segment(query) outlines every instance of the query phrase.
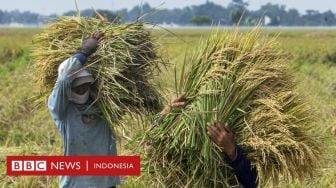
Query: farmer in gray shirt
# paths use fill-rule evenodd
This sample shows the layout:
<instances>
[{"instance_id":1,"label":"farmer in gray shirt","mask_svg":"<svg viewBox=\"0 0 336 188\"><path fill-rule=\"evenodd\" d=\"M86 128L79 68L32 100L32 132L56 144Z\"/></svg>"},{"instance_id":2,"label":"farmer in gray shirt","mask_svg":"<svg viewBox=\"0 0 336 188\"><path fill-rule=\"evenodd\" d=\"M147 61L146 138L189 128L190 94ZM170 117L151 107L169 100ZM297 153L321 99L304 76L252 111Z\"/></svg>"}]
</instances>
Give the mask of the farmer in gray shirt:
<instances>
[{"instance_id":1,"label":"farmer in gray shirt","mask_svg":"<svg viewBox=\"0 0 336 188\"><path fill-rule=\"evenodd\" d=\"M91 85L95 80L88 70L82 69L86 62L87 58L97 50L99 42L103 39L103 33L99 32L94 32L90 38L83 41L82 46L75 55L61 63L58 69L58 77L48 101L48 108L55 123L62 136L64 147L64 153L66 156L71 155L117 155L116 140L107 122L103 117L98 107L92 104L94 99L90 94ZM114 187L120 183L119 177L109 176L61 176L60 179L59 187L64 188L103 188ZM172 103L164 108L160 114L168 113L172 107L179 107L184 105L184 94L172 100Z\"/></svg>"},{"instance_id":2,"label":"farmer in gray shirt","mask_svg":"<svg viewBox=\"0 0 336 188\"><path fill-rule=\"evenodd\" d=\"M93 76L86 70L82 68L89 56L97 50L98 44L103 39L103 33L99 32L94 32L91 38L83 41L82 46L76 54L63 62L58 69L58 77L48 101L48 107L54 121L62 136L64 147L64 153L66 156L71 155L116 155L117 153L115 136L113 135L108 123L102 116L97 106L91 104L93 100L90 96L90 87L94 80ZM109 176L61 176L60 179L59 187L64 188L106 188L115 186L121 183L119 177Z\"/></svg>"}]
</instances>

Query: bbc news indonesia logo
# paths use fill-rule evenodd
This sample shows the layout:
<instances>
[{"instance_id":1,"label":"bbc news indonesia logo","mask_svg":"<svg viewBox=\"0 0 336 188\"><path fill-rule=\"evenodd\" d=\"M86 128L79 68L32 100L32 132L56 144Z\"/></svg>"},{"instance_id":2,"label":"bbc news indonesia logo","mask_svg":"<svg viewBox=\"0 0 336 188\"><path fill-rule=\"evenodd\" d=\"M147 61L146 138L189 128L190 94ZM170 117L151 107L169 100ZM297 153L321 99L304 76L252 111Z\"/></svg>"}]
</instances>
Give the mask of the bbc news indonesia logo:
<instances>
[{"instance_id":1,"label":"bbc news indonesia logo","mask_svg":"<svg viewBox=\"0 0 336 188\"><path fill-rule=\"evenodd\" d=\"M7 156L6 163L7 169L6 174L10 176L31 175L39 175L43 176L50 175L70 175L74 176L91 175L95 175L99 176L103 175L114 176L140 176L140 156Z\"/></svg>"}]
</instances>

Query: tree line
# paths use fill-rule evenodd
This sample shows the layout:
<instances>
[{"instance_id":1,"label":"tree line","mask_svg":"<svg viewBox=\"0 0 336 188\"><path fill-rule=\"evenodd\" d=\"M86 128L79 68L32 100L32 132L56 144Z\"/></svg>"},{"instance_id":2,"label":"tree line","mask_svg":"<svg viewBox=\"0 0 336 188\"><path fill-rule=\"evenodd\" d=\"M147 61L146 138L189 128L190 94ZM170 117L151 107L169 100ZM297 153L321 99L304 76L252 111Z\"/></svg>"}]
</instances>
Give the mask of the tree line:
<instances>
[{"instance_id":1,"label":"tree line","mask_svg":"<svg viewBox=\"0 0 336 188\"><path fill-rule=\"evenodd\" d=\"M287 9L285 5L283 5L268 3L262 6L257 10L248 10L248 3L243 0L233 0L227 7L211 2L207 2L203 4L190 6L182 8L168 9L163 9L152 7L147 3L146 3L141 6L136 6L131 9L123 9L118 11L102 10L97 11L111 21L116 19L120 22L131 22L137 20L145 21L154 24L166 24L189 25L232 25L239 24L245 26L254 25L260 22L265 25L274 26L336 26L336 16L331 10L323 12L320 12L316 10L307 10L304 14L300 14L298 10L293 8ZM58 16L56 14L45 16L27 11L21 12L16 10L12 11L4 11L0 10L0 24L18 23L25 24L43 24L54 19ZM96 16L96 11L89 9L80 11L81 16L93 17ZM68 16L73 15L77 15L77 11L69 11L63 14Z\"/></svg>"}]
</instances>

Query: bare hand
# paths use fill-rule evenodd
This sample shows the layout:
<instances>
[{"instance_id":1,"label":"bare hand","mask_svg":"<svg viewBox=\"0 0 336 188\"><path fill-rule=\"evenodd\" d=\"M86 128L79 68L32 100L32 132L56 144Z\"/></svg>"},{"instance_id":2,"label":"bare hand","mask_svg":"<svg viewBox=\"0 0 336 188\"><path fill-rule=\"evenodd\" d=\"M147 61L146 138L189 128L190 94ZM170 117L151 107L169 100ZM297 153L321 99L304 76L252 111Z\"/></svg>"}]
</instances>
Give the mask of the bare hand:
<instances>
[{"instance_id":1,"label":"bare hand","mask_svg":"<svg viewBox=\"0 0 336 188\"><path fill-rule=\"evenodd\" d=\"M91 36L91 38L97 39L96 40L100 43L104 38L104 33L100 31L98 31L94 32Z\"/></svg>"},{"instance_id":2,"label":"bare hand","mask_svg":"<svg viewBox=\"0 0 336 188\"><path fill-rule=\"evenodd\" d=\"M183 93L178 96L172 99L172 100L170 105L166 105L162 111L159 113L162 115L164 115L170 112L172 108L178 108L184 106L186 102L186 95L187 94Z\"/></svg>"},{"instance_id":3,"label":"bare hand","mask_svg":"<svg viewBox=\"0 0 336 188\"><path fill-rule=\"evenodd\" d=\"M229 127L227 123L224 125L218 122L214 124L207 123L207 132L211 139L222 151L226 155L232 160L236 158L236 146L234 137L233 133Z\"/></svg>"}]
</instances>

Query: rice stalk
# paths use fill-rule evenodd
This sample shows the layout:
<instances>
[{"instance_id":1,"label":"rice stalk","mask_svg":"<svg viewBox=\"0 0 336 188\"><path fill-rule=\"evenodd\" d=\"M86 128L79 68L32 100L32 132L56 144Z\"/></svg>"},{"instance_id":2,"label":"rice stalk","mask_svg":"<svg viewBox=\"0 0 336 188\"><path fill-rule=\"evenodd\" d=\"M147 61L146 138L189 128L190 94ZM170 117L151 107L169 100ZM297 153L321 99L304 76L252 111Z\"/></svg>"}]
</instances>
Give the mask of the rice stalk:
<instances>
[{"instance_id":1,"label":"rice stalk","mask_svg":"<svg viewBox=\"0 0 336 188\"><path fill-rule=\"evenodd\" d=\"M119 25L93 18L75 17L59 17L56 21L48 26L44 32L35 37L33 55L35 62L36 77L37 83L40 87L42 100L49 96L57 77L57 70L60 63L75 54L83 39L88 38L94 31L101 31L105 33L105 38L100 44L97 52L90 56L84 68L88 69L92 73L96 80L94 84L93 92L97 102L104 116L110 124L119 123L125 113L137 113L157 111L161 108L160 103L161 98L157 88L152 84L151 79L160 71L160 67L163 63L162 59L156 54L157 46L152 39L151 32L144 28L144 23L137 22L128 24Z\"/></svg>"}]
</instances>

